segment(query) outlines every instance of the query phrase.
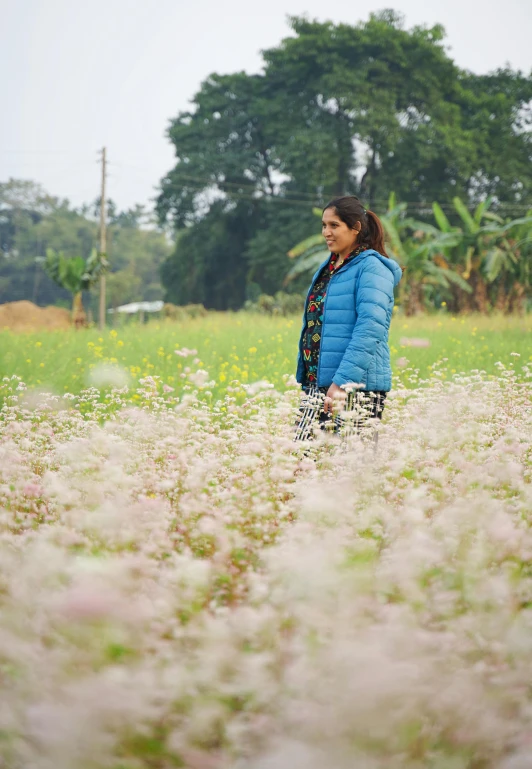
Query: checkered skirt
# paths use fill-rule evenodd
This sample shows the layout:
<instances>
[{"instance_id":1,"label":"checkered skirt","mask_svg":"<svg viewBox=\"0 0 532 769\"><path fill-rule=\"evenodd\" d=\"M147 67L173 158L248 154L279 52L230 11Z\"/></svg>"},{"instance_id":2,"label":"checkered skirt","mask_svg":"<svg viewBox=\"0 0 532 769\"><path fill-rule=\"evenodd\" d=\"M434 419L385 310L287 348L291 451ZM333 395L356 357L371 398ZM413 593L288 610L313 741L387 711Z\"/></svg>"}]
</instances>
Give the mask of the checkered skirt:
<instances>
[{"instance_id":1,"label":"checkered skirt","mask_svg":"<svg viewBox=\"0 0 532 769\"><path fill-rule=\"evenodd\" d=\"M317 429L330 432L345 437L360 433L363 427L367 427L372 419L381 418L386 396L386 392L368 392L361 390L355 390L349 393L344 408L339 412L332 414L324 412L324 402L328 388L319 388L315 385L311 385L304 388L298 419L296 424L294 440L299 441L311 440L315 438Z\"/></svg>"}]
</instances>

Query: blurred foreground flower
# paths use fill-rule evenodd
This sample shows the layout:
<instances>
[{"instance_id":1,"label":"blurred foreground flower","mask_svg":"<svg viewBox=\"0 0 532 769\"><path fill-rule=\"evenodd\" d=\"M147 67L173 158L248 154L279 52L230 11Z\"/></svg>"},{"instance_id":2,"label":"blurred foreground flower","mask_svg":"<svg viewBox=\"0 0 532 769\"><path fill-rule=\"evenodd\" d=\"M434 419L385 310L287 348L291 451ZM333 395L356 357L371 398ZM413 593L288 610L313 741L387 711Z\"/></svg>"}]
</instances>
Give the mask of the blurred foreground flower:
<instances>
[{"instance_id":1,"label":"blurred foreground flower","mask_svg":"<svg viewBox=\"0 0 532 769\"><path fill-rule=\"evenodd\" d=\"M166 397L159 377L139 379L142 408L135 408L119 390L103 402L96 388L66 397L70 410L29 411L24 386L18 379L0 381L3 400L0 427L0 764L10 769L138 769L142 767L218 769L529 769L532 724L528 681L532 667L531 556L532 386L500 363L498 379L477 372L413 389L392 390L380 425L378 451L358 438L296 446L291 433L300 393L274 391L264 382L254 383L241 406L232 394L208 404L189 386L182 400Z\"/></svg>"},{"instance_id":2,"label":"blurred foreground flower","mask_svg":"<svg viewBox=\"0 0 532 769\"><path fill-rule=\"evenodd\" d=\"M430 347L431 343L429 339L423 338L401 337L399 342L400 346L413 347L423 348L426 347Z\"/></svg>"},{"instance_id":3,"label":"blurred foreground flower","mask_svg":"<svg viewBox=\"0 0 532 769\"><path fill-rule=\"evenodd\" d=\"M266 380L259 380L248 385L243 383L242 387L248 395L253 396L260 392L274 389L274 385Z\"/></svg>"},{"instance_id":4,"label":"blurred foreground flower","mask_svg":"<svg viewBox=\"0 0 532 769\"><path fill-rule=\"evenodd\" d=\"M32 410L52 410L57 411L68 408L68 401L62 396L45 389L39 388L32 388L25 391L21 401L25 408Z\"/></svg>"},{"instance_id":5,"label":"blurred foreground flower","mask_svg":"<svg viewBox=\"0 0 532 769\"><path fill-rule=\"evenodd\" d=\"M130 379L128 372L123 368L115 364L101 363L92 368L87 377L89 385L100 389L110 387L120 389L129 385Z\"/></svg>"},{"instance_id":6,"label":"blurred foreground flower","mask_svg":"<svg viewBox=\"0 0 532 769\"><path fill-rule=\"evenodd\" d=\"M188 380L192 383L199 388L205 387L209 381L209 373L205 370L200 369L188 374Z\"/></svg>"}]
</instances>

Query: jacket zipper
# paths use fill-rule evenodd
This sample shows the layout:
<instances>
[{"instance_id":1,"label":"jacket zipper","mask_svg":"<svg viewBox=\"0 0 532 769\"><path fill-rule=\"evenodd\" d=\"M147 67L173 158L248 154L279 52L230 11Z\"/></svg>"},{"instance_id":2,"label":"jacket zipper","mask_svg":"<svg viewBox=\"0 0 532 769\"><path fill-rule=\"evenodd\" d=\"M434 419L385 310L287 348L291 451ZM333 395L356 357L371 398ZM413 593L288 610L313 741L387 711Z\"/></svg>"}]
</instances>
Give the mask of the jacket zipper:
<instances>
[{"instance_id":1,"label":"jacket zipper","mask_svg":"<svg viewBox=\"0 0 532 769\"><path fill-rule=\"evenodd\" d=\"M322 334L320 345L320 353L318 361L318 367L316 377L316 384L319 388L319 373L320 373L322 357L321 342L323 342L324 335L325 319L325 312L327 301L329 296L330 290L331 285L335 277L339 274L345 269L351 265L355 263L358 257L356 257L346 265L344 265L337 271L332 275L330 280L328 289L325 298L323 309L323 313ZM308 296L307 299L308 302Z\"/></svg>"},{"instance_id":2,"label":"jacket zipper","mask_svg":"<svg viewBox=\"0 0 532 769\"><path fill-rule=\"evenodd\" d=\"M342 266L341 268L332 275L329 284L329 289L333 279L335 276L348 267L356 262L361 254L347 264ZM318 367L316 377L316 386L319 386L319 376L322 357L320 348L320 355L318 361ZM305 314L308 302L308 298L315 284L315 280L313 280L307 294L305 305ZM303 327L300 337L299 346L300 357L303 358L303 353L301 345L305 327ZM328 288L326 295L323 310L323 317L325 322L325 310L329 294L329 290ZM318 278L321 270L319 270L316 279ZM322 325L322 330L324 327L324 322ZM323 329L322 331L322 341L323 339Z\"/></svg>"},{"instance_id":3,"label":"jacket zipper","mask_svg":"<svg viewBox=\"0 0 532 769\"><path fill-rule=\"evenodd\" d=\"M329 281L329 285L327 290L323 307L323 314L322 331L320 343L320 351L318 359L318 367L316 375L316 386L319 387L319 376L321 367L322 355L321 345L323 341L325 320L325 311L327 302L329 295L332 282L335 276L333 274Z\"/></svg>"}]
</instances>

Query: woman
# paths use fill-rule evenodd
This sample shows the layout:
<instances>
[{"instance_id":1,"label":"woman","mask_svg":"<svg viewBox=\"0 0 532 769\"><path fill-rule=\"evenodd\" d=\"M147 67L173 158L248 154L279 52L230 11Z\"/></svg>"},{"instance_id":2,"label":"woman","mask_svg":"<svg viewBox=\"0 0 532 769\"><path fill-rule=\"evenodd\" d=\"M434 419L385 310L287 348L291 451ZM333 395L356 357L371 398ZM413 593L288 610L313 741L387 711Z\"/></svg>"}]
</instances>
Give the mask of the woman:
<instances>
[{"instance_id":1,"label":"woman","mask_svg":"<svg viewBox=\"0 0 532 769\"><path fill-rule=\"evenodd\" d=\"M383 225L374 213L365 209L355 196L344 196L332 200L323 211L322 232L331 254L314 275L307 297L299 346L297 380L302 386L304 394L295 440L312 439L314 424L339 432L343 412L345 422L349 423L348 412L354 410L357 430L367 419L381 417L386 394L391 388L391 372L388 334L394 301L394 287L400 280L402 272L398 264L385 253Z\"/></svg>"}]
</instances>

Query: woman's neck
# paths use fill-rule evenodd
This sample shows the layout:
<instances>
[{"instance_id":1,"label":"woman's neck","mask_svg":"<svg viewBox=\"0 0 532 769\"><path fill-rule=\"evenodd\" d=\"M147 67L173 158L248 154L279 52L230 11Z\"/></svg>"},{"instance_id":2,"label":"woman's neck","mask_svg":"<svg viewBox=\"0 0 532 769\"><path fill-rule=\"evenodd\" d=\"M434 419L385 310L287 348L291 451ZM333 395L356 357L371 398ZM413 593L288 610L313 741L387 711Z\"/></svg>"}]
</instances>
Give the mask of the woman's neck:
<instances>
[{"instance_id":1,"label":"woman's neck","mask_svg":"<svg viewBox=\"0 0 532 769\"><path fill-rule=\"evenodd\" d=\"M355 242L350 248L346 249L345 248L342 252L338 252L337 257L338 255L337 264L339 267L357 247L357 243Z\"/></svg>"}]
</instances>

